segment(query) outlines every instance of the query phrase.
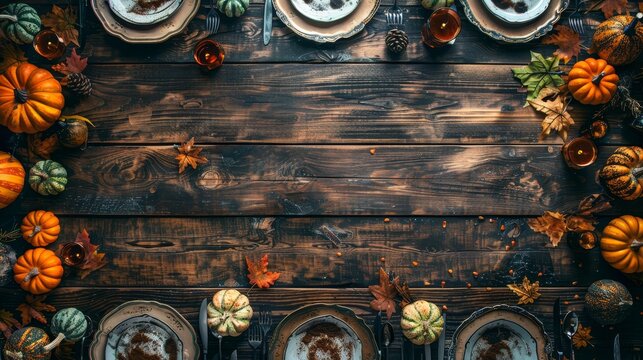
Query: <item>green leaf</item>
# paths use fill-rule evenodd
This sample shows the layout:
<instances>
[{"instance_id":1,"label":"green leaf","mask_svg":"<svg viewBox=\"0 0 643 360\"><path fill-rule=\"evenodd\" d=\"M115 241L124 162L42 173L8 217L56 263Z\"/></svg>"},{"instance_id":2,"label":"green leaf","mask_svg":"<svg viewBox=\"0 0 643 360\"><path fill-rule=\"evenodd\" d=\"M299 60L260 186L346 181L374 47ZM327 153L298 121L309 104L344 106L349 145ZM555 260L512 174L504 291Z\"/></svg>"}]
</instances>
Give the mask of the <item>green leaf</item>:
<instances>
[{"instance_id":1,"label":"green leaf","mask_svg":"<svg viewBox=\"0 0 643 360\"><path fill-rule=\"evenodd\" d=\"M561 76L563 73L559 68L559 59L555 57L544 58L542 54L531 51L531 61L528 66L512 69L514 77L520 80L523 86L526 86L528 91L527 100L531 100L536 99L541 90L546 87L558 87L564 85L564 81ZM526 102L525 106L529 105Z\"/></svg>"}]
</instances>

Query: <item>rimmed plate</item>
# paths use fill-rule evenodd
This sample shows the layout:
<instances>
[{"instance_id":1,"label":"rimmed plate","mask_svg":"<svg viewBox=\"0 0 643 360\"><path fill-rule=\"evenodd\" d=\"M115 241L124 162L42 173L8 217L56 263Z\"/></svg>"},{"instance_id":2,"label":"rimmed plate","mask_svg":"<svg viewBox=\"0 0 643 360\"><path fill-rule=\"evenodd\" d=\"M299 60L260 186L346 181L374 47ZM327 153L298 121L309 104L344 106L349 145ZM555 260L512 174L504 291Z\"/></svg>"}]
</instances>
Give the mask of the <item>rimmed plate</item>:
<instances>
[{"instance_id":1,"label":"rimmed plate","mask_svg":"<svg viewBox=\"0 0 643 360\"><path fill-rule=\"evenodd\" d=\"M546 10L538 17L530 22L522 24L509 24L493 15L480 0L460 0L463 6L465 14L469 21L479 29L483 33L496 40L509 43L524 43L543 36L553 29L554 24L559 20L563 12L569 4L569 0L550 0Z\"/></svg>"},{"instance_id":2,"label":"rimmed plate","mask_svg":"<svg viewBox=\"0 0 643 360\"><path fill-rule=\"evenodd\" d=\"M133 342L145 346L164 346L163 354L170 360L197 360L199 356L196 334L186 319L173 308L168 305L152 301L135 300L122 304L103 317L99 324L89 350L90 360L108 360L118 359L118 354L126 353ZM132 341L135 336L140 337Z\"/></svg>"},{"instance_id":3,"label":"rimmed plate","mask_svg":"<svg viewBox=\"0 0 643 360\"><path fill-rule=\"evenodd\" d=\"M363 30L365 26L373 17L379 8L380 0L359 0L354 10L345 17L340 20L332 22L322 22L314 21L303 15L298 11L290 0L273 0L275 11L280 20L294 32L300 36L316 42L323 43L334 42L343 38L348 38Z\"/></svg>"},{"instance_id":4,"label":"rimmed plate","mask_svg":"<svg viewBox=\"0 0 643 360\"><path fill-rule=\"evenodd\" d=\"M511 24L520 24L532 21L541 15L546 11L551 0L483 0L484 4L491 13L499 19Z\"/></svg>"},{"instance_id":5,"label":"rimmed plate","mask_svg":"<svg viewBox=\"0 0 643 360\"><path fill-rule=\"evenodd\" d=\"M108 0L111 11L117 16L123 20L136 25L149 25L157 23L167 19L179 8L182 0Z\"/></svg>"},{"instance_id":6,"label":"rimmed plate","mask_svg":"<svg viewBox=\"0 0 643 360\"><path fill-rule=\"evenodd\" d=\"M359 4L360 0L291 0L292 4L300 14L311 20L319 22L333 22L344 18L352 13L356 9Z\"/></svg>"},{"instance_id":7,"label":"rimmed plate","mask_svg":"<svg viewBox=\"0 0 643 360\"><path fill-rule=\"evenodd\" d=\"M97 17L105 29L109 34L119 38L128 43L146 44L160 43L182 32L196 14L200 4L200 0L181 0L179 7L171 16L161 23L147 26L137 26L121 20L113 14L108 3L104 0L90 0L91 5Z\"/></svg>"},{"instance_id":8,"label":"rimmed plate","mask_svg":"<svg viewBox=\"0 0 643 360\"><path fill-rule=\"evenodd\" d=\"M375 360L378 356L377 347L374 336L371 330L362 319L357 317L351 309L342 306L322 304L316 304L300 308L283 319L276 328L270 344L271 360L291 360L308 359L311 352L317 354L319 358L336 358L344 360L352 359Z\"/></svg>"},{"instance_id":9,"label":"rimmed plate","mask_svg":"<svg viewBox=\"0 0 643 360\"><path fill-rule=\"evenodd\" d=\"M483 359L487 358L533 360L547 359L552 350L551 343L542 323L534 315L519 307L504 305L497 305L492 307L483 308L475 312L456 329L449 351L449 360L472 359Z\"/></svg>"}]
</instances>

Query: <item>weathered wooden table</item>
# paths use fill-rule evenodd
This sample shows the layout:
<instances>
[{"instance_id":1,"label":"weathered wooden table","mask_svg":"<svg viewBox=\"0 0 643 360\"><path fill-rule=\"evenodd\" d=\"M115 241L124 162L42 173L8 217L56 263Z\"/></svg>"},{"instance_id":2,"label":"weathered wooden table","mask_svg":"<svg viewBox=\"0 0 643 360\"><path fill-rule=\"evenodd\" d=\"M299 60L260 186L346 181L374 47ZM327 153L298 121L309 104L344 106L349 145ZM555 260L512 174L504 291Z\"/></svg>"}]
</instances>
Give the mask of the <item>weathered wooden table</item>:
<instances>
[{"instance_id":1,"label":"weathered wooden table","mask_svg":"<svg viewBox=\"0 0 643 360\"><path fill-rule=\"evenodd\" d=\"M398 58L387 54L384 43L386 29L383 10L393 2L385 0L379 12L359 36L324 46L299 38L276 19L271 44L264 48L261 39L263 3L256 1L240 19L224 19L215 39L226 46L226 63L218 72L204 73L193 63L192 48L203 35L204 20L196 18L185 33L158 46L128 45L106 34L90 10L90 32L84 54L91 57L87 73L95 87L89 98L68 100L66 114L81 114L95 122L86 151L63 151L54 155L70 172L69 188L59 197L44 198L27 189L20 201L1 212L3 220L20 219L29 209L44 208L59 214L64 229L60 242L71 241L83 227L107 254L110 264L83 280L71 275L47 299L57 307L76 306L96 320L121 303L135 299L157 300L174 306L196 326L199 302L222 286L248 287L244 256L270 255L270 268L282 274L272 289L249 291L254 306L269 306L278 319L305 304L322 302L349 306L370 322L374 318L367 286L376 283L379 266L394 271L413 287L413 295L448 307L447 342L460 322L481 307L500 303L515 304L517 299L505 286L527 277L541 282L543 297L525 308L539 316L551 332L551 308L556 297L562 297L564 310L581 311L581 323L592 326L595 347L578 351L578 358L611 359L611 341L618 330L626 355L643 343L642 291L602 261L598 250L578 251L563 243L558 248L547 247L547 238L528 229L525 221L548 210L570 210L586 195L601 192L594 173L619 144L641 144L641 138L618 117L610 118L611 132L601 143L598 164L585 171L569 171L560 156L561 140L555 136L538 141L541 115L523 106L525 97L509 68L528 63L530 49L550 55L553 49L536 43L516 46L494 43L463 19L463 31L453 47L431 51L421 45L419 29L428 14L412 0L404 0L410 44L406 54ZM605 277L627 282L636 298L635 311L626 323L614 328L600 328L582 313L583 294L590 283ZM174 146L194 136L210 163L178 175ZM1 307L14 309L25 295L14 285L0 289ZM571 111L577 121L572 136L591 118L592 109L577 106ZM244 336L225 346L240 346L240 359L251 358ZM599 229L613 216L625 213L617 208L601 219ZM521 228L513 248L507 229ZM401 342L398 337L390 353L397 359ZM47 11L51 2L42 0L37 9ZM641 202L627 210L641 214ZM391 321L399 323L399 309Z\"/></svg>"}]
</instances>

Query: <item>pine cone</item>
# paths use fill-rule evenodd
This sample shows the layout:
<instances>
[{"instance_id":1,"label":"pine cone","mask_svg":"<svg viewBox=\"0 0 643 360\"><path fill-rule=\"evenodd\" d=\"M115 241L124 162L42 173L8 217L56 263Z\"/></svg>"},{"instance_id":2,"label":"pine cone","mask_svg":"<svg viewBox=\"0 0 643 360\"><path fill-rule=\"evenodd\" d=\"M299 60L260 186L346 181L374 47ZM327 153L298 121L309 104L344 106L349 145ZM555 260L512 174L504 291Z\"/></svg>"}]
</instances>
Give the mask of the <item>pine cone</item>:
<instances>
[{"instance_id":1,"label":"pine cone","mask_svg":"<svg viewBox=\"0 0 643 360\"><path fill-rule=\"evenodd\" d=\"M90 79L85 75L81 73L71 73L64 78L61 82L62 85L67 86L71 90L81 95L91 95L92 87Z\"/></svg>"},{"instance_id":2,"label":"pine cone","mask_svg":"<svg viewBox=\"0 0 643 360\"><path fill-rule=\"evenodd\" d=\"M406 50L409 40L407 34L403 30L397 29L391 29L387 34L385 40L386 45L389 50L394 53L398 54Z\"/></svg>"}]
</instances>

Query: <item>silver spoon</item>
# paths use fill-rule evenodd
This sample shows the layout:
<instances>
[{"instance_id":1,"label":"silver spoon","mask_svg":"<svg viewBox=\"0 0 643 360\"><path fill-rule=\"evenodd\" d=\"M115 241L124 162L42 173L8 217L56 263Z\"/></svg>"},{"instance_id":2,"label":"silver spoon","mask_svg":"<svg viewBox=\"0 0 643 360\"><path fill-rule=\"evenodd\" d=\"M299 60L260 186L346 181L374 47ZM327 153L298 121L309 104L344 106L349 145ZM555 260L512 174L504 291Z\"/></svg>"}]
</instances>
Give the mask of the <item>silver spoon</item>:
<instances>
[{"instance_id":1,"label":"silver spoon","mask_svg":"<svg viewBox=\"0 0 643 360\"><path fill-rule=\"evenodd\" d=\"M578 316L575 312L571 311L566 314L563 320L563 331L565 335L569 338L570 348L570 360L575 360L575 356L574 354L572 338L576 333L579 325Z\"/></svg>"},{"instance_id":2,"label":"silver spoon","mask_svg":"<svg viewBox=\"0 0 643 360\"><path fill-rule=\"evenodd\" d=\"M393 326L389 323L391 322L386 322L383 326L382 330L383 344L385 348L386 359L388 360L389 358L389 347L394 340L394 331Z\"/></svg>"}]
</instances>

